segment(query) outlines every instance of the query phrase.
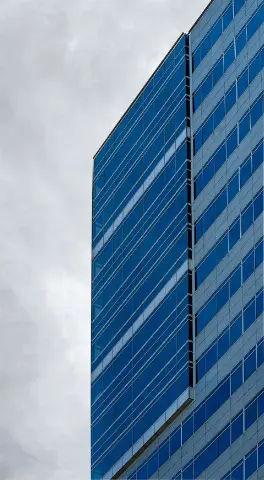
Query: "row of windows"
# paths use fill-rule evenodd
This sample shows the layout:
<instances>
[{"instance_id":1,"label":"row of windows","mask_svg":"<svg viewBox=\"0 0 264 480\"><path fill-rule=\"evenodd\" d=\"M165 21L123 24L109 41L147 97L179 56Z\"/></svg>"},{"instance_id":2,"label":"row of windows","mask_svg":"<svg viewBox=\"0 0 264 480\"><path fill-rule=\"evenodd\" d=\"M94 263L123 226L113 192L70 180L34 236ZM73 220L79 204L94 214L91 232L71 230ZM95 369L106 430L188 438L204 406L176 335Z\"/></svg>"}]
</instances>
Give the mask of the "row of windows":
<instances>
[{"instance_id":1,"label":"row of windows","mask_svg":"<svg viewBox=\"0 0 264 480\"><path fill-rule=\"evenodd\" d=\"M106 160L108 160L118 146L121 139L125 138L134 123L138 121L150 101L153 101L153 98L159 90L163 82L166 81L171 70L178 64L179 60L184 54L186 48L188 48L188 35L183 35L179 40L157 71L144 88L142 92L130 107L121 121L115 128L115 129L95 157L94 168L94 172L96 176L100 171Z\"/></svg>"},{"instance_id":2,"label":"row of windows","mask_svg":"<svg viewBox=\"0 0 264 480\"><path fill-rule=\"evenodd\" d=\"M193 94L193 111L195 112L212 90L230 66L259 28L264 21L264 1L261 4L248 22L239 32L221 57L213 67L205 79Z\"/></svg>"},{"instance_id":3,"label":"row of windows","mask_svg":"<svg viewBox=\"0 0 264 480\"><path fill-rule=\"evenodd\" d=\"M222 357L227 352L230 347L234 345L243 334L263 312L263 302L264 298L262 289L241 311L207 349L197 360L196 365L196 379L198 383L203 377Z\"/></svg>"},{"instance_id":4,"label":"row of windows","mask_svg":"<svg viewBox=\"0 0 264 480\"><path fill-rule=\"evenodd\" d=\"M136 248L142 248L142 244L150 234L151 229L155 239L158 235L155 232L156 227L168 213L168 211L174 203L174 212L178 213L177 218L174 223L180 222L182 211L187 202L186 182L190 174L190 161L186 162L187 142L182 147L180 154L174 155L150 186L142 197L138 199L134 207L126 217L124 217L120 226L116 228L108 242L104 245L93 261L93 285L95 296L99 293L100 288L111 280L111 277L117 268L121 268L125 263ZM170 221L163 224L160 234L166 229L166 225L171 223L172 215ZM151 245L155 243L154 239Z\"/></svg>"},{"instance_id":5,"label":"row of windows","mask_svg":"<svg viewBox=\"0 0 264 480\"><path fill-rule=\"evenodd\" d=\"M214 131L244 92L264 67L264 46L254 58L249 65L232 85L228 91L216 106L213 111L207 118L196 133L193 140L194 154L196 154Z\"/></svg>"},{"instance_id":6,"label":"row of windows","mask_svg":"<svg viewBox=\"0 0 264 480\"><path fill-rule=\"evenodd\" d=\"M264 438L239 462L220 480L247 480L259 469L264 465Z\"/></svg>"},{"instance_id":7,"label":"row of windows","mask_svg":"<svg viewBox=\"0 0 264 480\"><path fill-rule=\"evenodd\" d=\"M118 160L120 163L117 171L111 171L111 163L94 183L94 192L97 196L94 203L93 214L95 230L95 237L98 237L100 230L100 223L105 225L105 232L108 219L112 223L112 218L118 214L125 206L129 199L135 194L137 190L154 168L164 154L185 128L187 113L187 102L189 105L189 96L186 98L186 80L183 80L165 103L164 97L161 110L155 116L149 127L149 131L144 132L143 136L134 139L133 147L126 156L122 155Z\"/></svg>"},{"instance_id":8,"label":"row of windows","mask_svg":"<svg viewBox=\"0 0 264 480\"><path fill-rule=\"evenodd\" d=\"M237 217L229 228L218 241L210 250L206 256L198 265L195 272L195 288L197 289L230 251L260 215L263 211L263 188L255 196L255 197L244 209L241 214Z\"/></svg>"},{"instance_id":9,"label":"row of windows","mask_svg":"<svg viewBox=\"0 0 264 480\"><path fill-rule=\"evenodd\" d=\"M194 195L196 199L197 197L210 181L221 167L231 155L234 151L240 144L239 139L238 125L241 123L239 122L231 131L226 138L213 154L208 161L197 175L194 181ZM242 120L242 116L240 120Z\"/></svg>"},{"instance_id":10,"label":"row of windows","mask_svg":"<svg viewBox=\"0 0 264 480\"><path fill-rule=\"evenodd\" d=\"M167 295L164 299L146 319L138 330L134 329L133 336L123 347L118 354L114 357L109 365L104 369L99 377L93 382L91 395L93 410L95 412L100 409L100 405L109 405L109 398L112 393L118 395L122 390L124 385L128 385L135 373L148 363L150 358L155 356L160 349L163 343L172 333L176 336L175 341L177 348L184 345L188 338L188 332L186 326L186 320L192 313L190 296L188 295L180 302L177 289L177 284ZM186 276L184 282L188 281Z\"/></svg>"},{"instance_id":11,"label":"row of windows","mask_svg":"<svg viewBox=\"0 0 264 480\"><path fill-rule=\"evenodd\" d=\"M236 15L240 10L245 3L246 0L232 0L228 5L221 16L217 20L203 39L195 50L192 57L192 70L194 71L202 61L210 50L233 20Z\"/></svg>"},{"instance_id":12,"label":"row of windows","mask_svg":"<svg viewBox=\"0 0 264 480\"><path fill-rule=\"evenodd\" d=\"M237 170L228 182L219 193L212 201L210 205L200 216L195 223L195 243L197 243L230 203L243 187L249 179L263 163L264 156L263 145L263 140Z\"/></svg>"},{"instance_id":13,"label":"row of windows","mask_svg":"<svg viewBox=\"0 0 264 480\"><path fill-rule=\"evenodd\" d=\"M119 202L123 202L132 185L135 191L135 183L132 179L140 180L142 175L146 175L151 171L150 166L157 155L162 154L168 147L168 142L173 143L169 140L173 134L175 140L184 128L184 122L187 116L190 116L190 108L187 109L187 103L190 104L189 91L189 81L186 77L186 57L183 57L180 64L168 79L162 90L144 114L144 118L139 121L124 142L118 149L112 159L106 163L101 173L94 181L94 194L96 200L93 211L93 216L97 216L101 212L100 217L106 219L111 217ZM123 186L126 181L126 188Z\"/></svg>"},{"instance_id":14,"label":"row of windows","mask_svg":"<svg viewBox=\"0 0 264 480\"><path fill-rule=\"evenodd\" d=\"M264 414L264 389L245 406L217 435L214 439L210 442L172 479L179 480L196 479L226 450L239 438Z\"/></svg>"},{"instance_id":15,"label":"row of windows","mask_svg":"<svg viewBox=\"0 0 264 480\"><path fill-rule=\"evenodd\" d=\"M198 431L200 427L212 417L216 412L240 387L244 383L248 377L245 373L245 358L234 367L234 368L208 396L201 404L197 406L194 410L170 435L161 445L159 445L144 464L140 465L128 478L128 480L145 480L149 478L178 450L189 440L194 433ZM261 354L261 348L263 352L263 339L255 348L255 354L259 354L255 363L259 367L264 361L263 354ZM193 477L190 475L189 479Z\"/></svg>"},{"instance_id":16,"label":"row of windows","mask_svg":"<svg viewBox=\"0 0 264 480\"><path fill-rule=\"evenodd\" d=\"M196 330L198 335L212 319L232 297L258 267L263 261L263 239L261 239L247 255L243 259L223 283L196 314Z\"/></svg>"},{"instance_id":17,"label":"row of windows","mask_svg":"<svg viewBox=\"0 0 264 480\"><path fill-rule=\"evenodd\" d=\"M107 471L108 472L112 465L116 463L147 431L160 417L175 401L175 392L183 392L189 387L192 373L188 368L185 368L180 377L175 379L173 376L171 381L167 388L161 394L155 402L149 404L149 398L147 402L147 408L142 416L131 424L130 423L130 418L128 418L127 426L126 430L126 419L122 427L122 436L119 435L120 430L116 431L112 436L112 430L108 430L109 441L106 434L105 442L102 445L102 451L100 447L97 453L101 455L96 462L94 466L98 468L99 465L104 475ZM128 414L130 413L128 408Z\"/></svg>"}]
</instances>

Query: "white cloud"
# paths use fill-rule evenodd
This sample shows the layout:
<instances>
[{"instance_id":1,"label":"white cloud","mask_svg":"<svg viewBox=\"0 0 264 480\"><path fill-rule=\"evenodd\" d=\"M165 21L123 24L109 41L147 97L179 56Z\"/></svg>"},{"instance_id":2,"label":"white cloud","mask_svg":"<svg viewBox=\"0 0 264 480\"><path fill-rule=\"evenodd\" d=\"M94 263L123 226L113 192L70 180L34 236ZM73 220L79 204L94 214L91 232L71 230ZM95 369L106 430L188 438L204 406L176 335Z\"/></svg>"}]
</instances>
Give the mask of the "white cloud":
<instances>
[{"instance_id":1,"label":"white cloud","mask_svg":"<svg viewBox=\"0 0 264 480\"><path fill-rule=\"evenodd\" d=\"M1 219L0 254L0 386L0 480L86 480L89 476L89 408L90 260L91 190L92 157L106 136L183 29L187 30L206 4L205 0L189 0L188 13L181 0L2 0L0 8L0 197Z\"/></svg>"}]
</instances>

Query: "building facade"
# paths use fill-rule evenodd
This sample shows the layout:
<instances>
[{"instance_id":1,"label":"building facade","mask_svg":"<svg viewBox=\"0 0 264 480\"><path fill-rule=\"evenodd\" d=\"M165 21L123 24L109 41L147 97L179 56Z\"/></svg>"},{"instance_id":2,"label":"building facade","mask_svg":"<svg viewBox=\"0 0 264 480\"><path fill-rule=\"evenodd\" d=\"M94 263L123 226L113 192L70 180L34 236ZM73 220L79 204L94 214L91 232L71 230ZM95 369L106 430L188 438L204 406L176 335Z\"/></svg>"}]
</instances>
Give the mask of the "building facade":
<instances>
[{"instance_id":1,"label":"building facade","mask_svg":"<svg viewBox=\"0 0 264 480\"><path fill-rule=\"evenodd\" d=\"M264 478L264 345L263 316L263 198L264 112L264 0L213 0L189 32L181 36L94 157L93 202L92 306L92 413L92 479L100 479L227 479Z\"/></svg>"}]
</instances>

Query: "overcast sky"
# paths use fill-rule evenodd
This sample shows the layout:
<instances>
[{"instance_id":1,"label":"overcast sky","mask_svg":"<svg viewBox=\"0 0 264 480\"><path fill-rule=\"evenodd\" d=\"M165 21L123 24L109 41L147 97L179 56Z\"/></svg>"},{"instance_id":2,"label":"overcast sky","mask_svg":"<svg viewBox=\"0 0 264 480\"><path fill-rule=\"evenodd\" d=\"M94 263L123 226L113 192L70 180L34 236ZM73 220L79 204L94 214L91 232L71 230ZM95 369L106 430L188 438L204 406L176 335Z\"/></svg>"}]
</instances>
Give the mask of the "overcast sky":
<instances>
[{"instance_id":1,"label":"overcast sky","mask_svg":"<svg viewBox=\"0 0 264 480\"><path fill-rule=\"evenodd\" d=\"M89 375L90 265L91 183L93 155L124 111L182 31L187 31L206 5L208 0L0 0L0 198L1 202L0 265L0 480L89 480Z\"/></svg>"}]
</instances>

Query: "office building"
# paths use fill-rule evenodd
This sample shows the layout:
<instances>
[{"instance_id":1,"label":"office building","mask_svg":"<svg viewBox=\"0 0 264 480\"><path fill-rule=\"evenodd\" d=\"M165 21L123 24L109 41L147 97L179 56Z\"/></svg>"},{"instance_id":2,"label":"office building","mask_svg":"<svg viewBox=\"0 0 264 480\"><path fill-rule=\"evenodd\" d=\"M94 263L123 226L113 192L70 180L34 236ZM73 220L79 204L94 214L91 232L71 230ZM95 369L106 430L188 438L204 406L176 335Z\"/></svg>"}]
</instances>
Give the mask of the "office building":
<instances>
[{"instance_id":1,"label":"office building","mask_svg":"<svg viewBox=\"0 0 264 480\"><path fill-rule=\"evenodd\" d=\"M231 479L264 478L264 386L263 271L264 41L264 0L213 0L187 34L182 34L95 156L93 188L92 337L92 479L122 478L131 480L155 478L164 479Z\"/></svg>"}]
</instances>

